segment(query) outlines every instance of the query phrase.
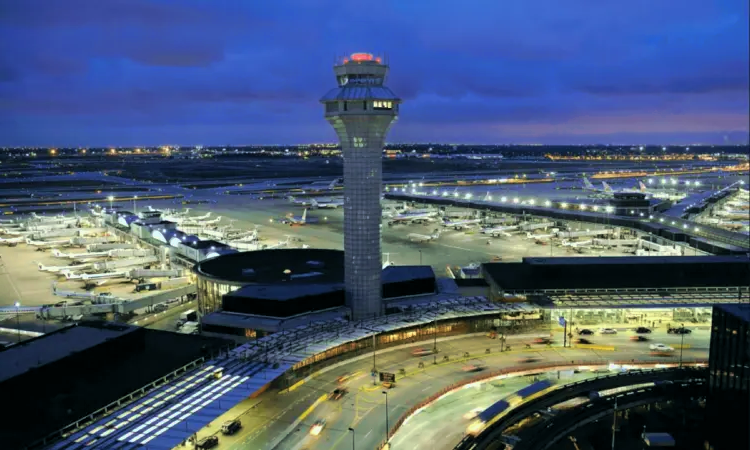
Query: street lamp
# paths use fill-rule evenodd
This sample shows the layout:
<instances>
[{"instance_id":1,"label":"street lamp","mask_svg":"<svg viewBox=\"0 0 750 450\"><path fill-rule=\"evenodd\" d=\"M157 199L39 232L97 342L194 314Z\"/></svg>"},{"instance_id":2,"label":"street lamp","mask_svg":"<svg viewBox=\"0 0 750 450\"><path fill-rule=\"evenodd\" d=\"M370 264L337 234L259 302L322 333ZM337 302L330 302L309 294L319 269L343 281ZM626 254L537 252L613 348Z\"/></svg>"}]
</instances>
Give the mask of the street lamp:
<instances>
[{"instance_id":1,"label":"street lamp","mask_svg":"<svg viewBox=\"0 0 750 450\"><path fill-rule=\"evenodd\" d=\"M352 437L352 450L355 450L355 433L353 428L349 427L348 429L351 433Z\"/></svg>"},{"instance_id":2,"label":"street lamp","mask_svg":"<svg viewBox=\"0 0 750 450\"><path fill-rule=\"evenodd\" d=\"M20 344L21 339L20 326L20 320L19 311L20 303L21 302L17 301L13 304L16 308L17 328L17 340Z\"/></svg>"},{"instance_id":3,"label":"street lamp","mask_svg":"<svg viewBox=\"0 0 750 450\"><path fill-rule=\"evenodd\" d=\"M684 345L684 335L685 337L684 328L684 324L685 323L681 324L681 331L680 329L681 335L680 355L679 362L679 368L683 367L682 366L683 349Z\"/></svg>"},{"instance_id":4,"label":"street lamp","mask_svg":"<svg viewBox=\"0 0 750 450\"><path fill-rule=\"evenodd\" d=\"M133 200L133 209L134 214L137 214L136 201L138 198L138 196L136 195L134 195Z\"/></svg>"},{"instance_id":5,"label":"street lamp","mask_svg":"<svg viewBox=\"0 0 750 450\"><path fill-rule=\"evenodd\" d=\"M383 391L381 392L385 395L386 419L386 445L389 441L390 433L389 427L388 412L388 395L387 391Z\"/></svg>"},{"instance_id":6,"label":"street lamp","mask_svg":"<svg viewBox=\"0 0 750 450\"><path fill-rule=\"evenodd\" d=\"M110 212L112 209L112 203L114 199L114 196L110 195L109 197L108 195L108 198L110 206Z\"/></svg>"},{"instance_id":7,"label":"street lamp","mask_svg":"<svg viewBox=\"0 0 750 450\"><path fill-rule=\"evenodd\" d=\"M422 263L422 250L420 249L418 249L419 255L419 264L421 267Z\"/></svg>"}]
</instances>

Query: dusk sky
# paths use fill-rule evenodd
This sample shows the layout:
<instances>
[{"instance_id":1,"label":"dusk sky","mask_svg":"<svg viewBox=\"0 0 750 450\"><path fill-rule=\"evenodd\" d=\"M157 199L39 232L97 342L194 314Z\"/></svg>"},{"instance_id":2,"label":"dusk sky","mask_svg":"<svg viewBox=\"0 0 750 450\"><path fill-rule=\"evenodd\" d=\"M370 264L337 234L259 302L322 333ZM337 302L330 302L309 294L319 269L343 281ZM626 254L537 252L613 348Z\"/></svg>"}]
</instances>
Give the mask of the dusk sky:
<instances>
[{"instance_id":1,"label":"dusk sky","mask_svg":"<svg viewBox=\"0 0 750 450\"><path fill-rule=\"evenodd\" d=\"M622 143L745 143L748 135L748 0L630 0L626 1L560 0L380 0L376 1L282 0L0 0L0 146L99 146L287 144L336 141L333 129L325 122L319 98L336 84L332 69L335 56L362 51L387 55L392 70L387 84L405 101L389 137L388 142L529 143L563 144Z\"/></svg>"}]
</instances>

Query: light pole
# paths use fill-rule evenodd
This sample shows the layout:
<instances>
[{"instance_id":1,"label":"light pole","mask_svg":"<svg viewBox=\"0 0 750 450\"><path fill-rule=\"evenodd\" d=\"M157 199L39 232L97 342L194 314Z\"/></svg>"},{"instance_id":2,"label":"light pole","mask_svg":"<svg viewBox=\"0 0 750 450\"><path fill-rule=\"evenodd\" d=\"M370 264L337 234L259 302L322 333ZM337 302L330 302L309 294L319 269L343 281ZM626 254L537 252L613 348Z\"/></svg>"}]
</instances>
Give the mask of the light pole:
<instances>
[{"instance_id":1,"label":"light pole","mask_svg":"<svg viewBox=\"0 0 750 450\"><path fill-rule=\"evenodd\" d=\"M437 354L437 344L436 342L438 329L437 326L437 315L434 320L434 334L433 332L434 338L433 353L434 359L433 364L437 364L436 360Z\"/></svg>"},{"instance_id":2,"label":"light pole","mask_svg":"<svg viewBox=\"0 0 750 450\"><path fill-rule=\"evenodd\" d=\"M681 331L680 329L681 337L680 353L679 364L679 368L683 367L682 366L682 361L684 342L684 335L685 337L684 328L684 324L681 324Z\"/></svg>"},{"instance_id":3,"label":"light pole","mask_svg":"<svg viewBox=\"0 0 750 450\"><path fill-rule=\"evenodd\" d=\"M20 326L20 320L19 311L20 303L21 302L17 301L13 304L16 308L17 328L17 340L20 344L21 339Z\"/></svg>"},{"instance_id":4,"label":"light pole","mask_svg":"<svg viewBox=\"0 0 750 450\"><path fill-rule=\"evenodd\" d=\"M421 267L422 264L422 250L420 249L418 250L419 254L419 263Z\"/></svg>"},{"instance_id":5,"label":"light pole","mask_svg":"<svg viewBox=\"0 0 750 450\"><path fill-rule=\"evenodd\" d=\"M137 195L134 195L133 200L133 213L137 215L137 212L136 201L138 197Z\"/></svg>"},{"instance_id":6,"label":"light pole","mask_svg":"<svg viewBox=\"0 0 750 450\"><path fill-rule=\"evenodd\" d=\"M349 427L348 429L351 433L352 437L352 450L355 450L355 433L353 428Z\"/></svg>"},{"instance_id":7,"label":"light pole","mask_svg":"<svg viewBox=\"0 0 750 450\"><path fill-rule=\"evenodd\" d=\"M110 209L110 213L111 212L113 205L112 205L114 198L115 197L111 195L109 196L108 197Z\"/></svg>"},{"instance_id":8,"label":"light pole","mask_svg":"<svg viewBox=\"0 0 750 450\"><path fill-rule=\"evenodd\" d=\"M385 395L386 421L386 444L388 444L389 440L389 431L388 408L388 395L387 391L383 391L381 392Z\"/></svg>"}]
</instances>

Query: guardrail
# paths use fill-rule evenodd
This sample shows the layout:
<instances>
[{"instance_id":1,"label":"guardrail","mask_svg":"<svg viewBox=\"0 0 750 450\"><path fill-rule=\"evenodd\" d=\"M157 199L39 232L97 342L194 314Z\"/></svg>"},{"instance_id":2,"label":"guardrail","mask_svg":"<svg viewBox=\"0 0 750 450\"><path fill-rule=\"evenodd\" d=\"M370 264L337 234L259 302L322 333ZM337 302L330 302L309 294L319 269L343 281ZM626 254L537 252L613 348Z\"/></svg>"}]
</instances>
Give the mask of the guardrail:
<instances>
[{"instance_id":1,"label":"guardrail","mask_svg":"<svg viewBox=\"0 0 750 450\"><path fill-rule=\"evenodd\" d=\"M548 371L555 368L566 367L593 366L600 366L612 364L623 365L634 365L634 360L608 362L604 365L601 360L584 360L580 361L572 361L569 363L557 362L559 363L547 363L538 365L516 366L482 374L471 378L454 383L446 387L410 408L404 413L400 417L390 429L388 435L388 439L382 441L377 448L379 450L386 448L391 436L397 432L407 419L418 411L448 394L467 385L504 375L527 372L530 373L538 373ZM707 360L683 360L681 364L707 364ZM659 363L653 363L655 365Z\"/></svg>"}]
</instances>

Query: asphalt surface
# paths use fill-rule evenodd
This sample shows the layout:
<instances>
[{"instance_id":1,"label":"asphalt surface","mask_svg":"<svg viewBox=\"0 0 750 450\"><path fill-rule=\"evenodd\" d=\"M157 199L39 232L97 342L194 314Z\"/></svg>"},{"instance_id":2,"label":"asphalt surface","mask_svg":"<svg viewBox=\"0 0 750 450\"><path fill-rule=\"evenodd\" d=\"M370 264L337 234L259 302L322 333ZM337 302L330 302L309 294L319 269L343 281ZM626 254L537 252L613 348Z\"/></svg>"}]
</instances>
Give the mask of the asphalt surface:
<instances>
[{"instance_id":1,"label":"asphalt surface","mask_svg":"<svg viewBox=\"0 0 750 450\"><path fill-rule=\"evenodd\" d=\"M319 375L292 392L285 394L269 391L254 399L248 399L215 421L210 426L198 433L199 437L216 433L223 420L238 418L243 422L243 430L232 436L220 436L220 449L349 449L352 444L349 428L355 429L356 448L375 448L385 437L385 397L382 386L374 384L369 372L373 364L369 355ZM626 360L672 362L679 358L679 349L670 357L653 357L649 351L649 343L663 343L674 346L680 344L680 336L669 335L664 331L652 333L651 342L637 343L629 341L630 332L622 331L616 335L594 336L589 340L600 346L614 346L616 350L567 349L534 345L527 351L523 343L533 341L532 337L509 337L508 343L514 351L500 353L500 342L483 336L467 337L446 342L438 342L438 356L414 357L411 352L416 348L432 348L432 342L424 342L405 349L394 350L376 357L377 370L396 373L398 386L388 391L388 418L391 425L413 405L455 382L477 375L460 370L464 365L472 363L483 365L489 370L518 366L531 367L523 362L528 357L539 358L539 362L602 361ZM460 437L466 423L462 417L470 408L455 405L455 413L445 415L447 420L431 422L432 434L423 432L415 434L424 438L424 444L436 448L452 448ZM707 356L709 334L707 330L697 330L685 337L683 359L703 358ZM342 374L357 374L345 383L349 391L340 401L325 400L299 423L295 422L318 398L331 392L340 385L335 380ZM319 436L311 436L309 431L314 422L320 419L326 420L326 426ZM418 370L420 360L425 364L425 370ZM442 363L443 356L449 356L450 362ZM278 442L287 430L292 432ZM403 367L406 377L398 373ZM432 365L435 358L439 365ZM489 347L491 354L484 353ZM436 442L442 432L443 438ZM469 359L463 357L467 351ZM448 441L448 434L454 441Z\"/></svg>"}]
</instances>

